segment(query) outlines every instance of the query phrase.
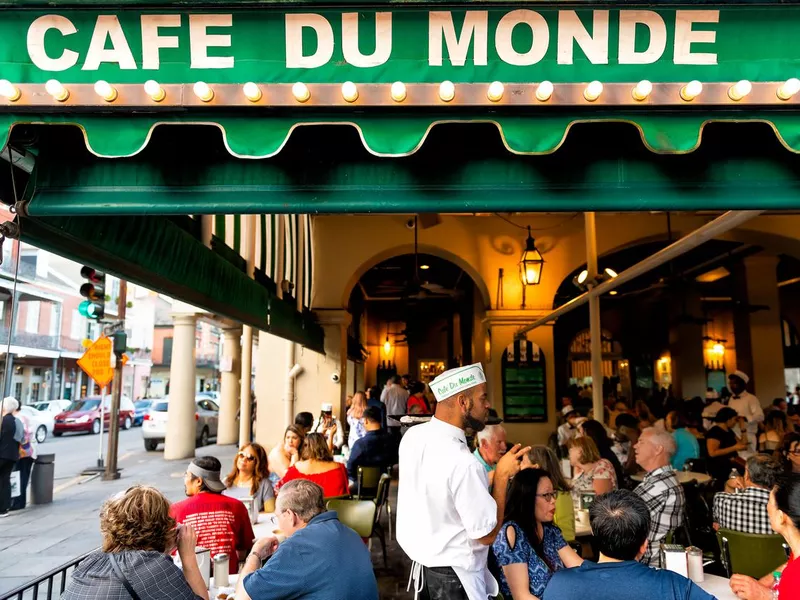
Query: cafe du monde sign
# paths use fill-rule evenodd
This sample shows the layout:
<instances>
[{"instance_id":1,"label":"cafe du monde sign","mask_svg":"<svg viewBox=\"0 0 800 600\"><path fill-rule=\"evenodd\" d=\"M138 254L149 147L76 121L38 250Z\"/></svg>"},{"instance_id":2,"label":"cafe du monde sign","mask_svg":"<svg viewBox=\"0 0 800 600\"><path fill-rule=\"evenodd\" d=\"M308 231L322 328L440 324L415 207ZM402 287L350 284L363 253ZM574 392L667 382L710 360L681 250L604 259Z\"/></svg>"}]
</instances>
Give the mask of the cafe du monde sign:
<instances>
[{"instance_id":1,"label":"cafe du monde sign","mask_svg":"<svg viewBox=\"0 0 800 600\"><path fill-rule=\"evenodd\" d=\"M643 78L678 81L696 78L731 80L746 76L747 65L760 65L760 79L798 76L795 35L798 10L787 6L757 11L747 7L661 9L655 10L564 9L537 6L537 10L429 10L285 12L265 9L218 12L65 11L45 13L9 10L0 11L0 78L37 84L53 77L77 83L106 79L129 84L156 77L165 82L188 82L200 78L227 84L251 80L270 82L340 82L346 79L368 82L414 81L433 82L448 78L458 81L535 81L545 79L560 81L633 81Z\"/></svg>"}]
</instances>

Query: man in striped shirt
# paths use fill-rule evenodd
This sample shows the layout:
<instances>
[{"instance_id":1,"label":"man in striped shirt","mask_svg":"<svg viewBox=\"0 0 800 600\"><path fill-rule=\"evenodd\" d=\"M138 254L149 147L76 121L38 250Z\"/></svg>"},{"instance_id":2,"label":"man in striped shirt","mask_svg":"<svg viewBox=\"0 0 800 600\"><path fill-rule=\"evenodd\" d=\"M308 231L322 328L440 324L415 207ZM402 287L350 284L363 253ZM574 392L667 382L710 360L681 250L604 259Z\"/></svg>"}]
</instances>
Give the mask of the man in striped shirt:
<instances>
[{"instance_id":1,"label":"man in striped shirt","mask_svg":"<svg viewBox=\"0 0 800 600\"><path fill-rule=\"evenodd\" d=\"M767 511L767 507L770 493L782 471L780 463L769 455L755 455L748 459L744 477L729 481L726 485L725 491L714 495L714 521L715 529L723 528L750 534L774 534Z\"/></svg>"}]
</instances>

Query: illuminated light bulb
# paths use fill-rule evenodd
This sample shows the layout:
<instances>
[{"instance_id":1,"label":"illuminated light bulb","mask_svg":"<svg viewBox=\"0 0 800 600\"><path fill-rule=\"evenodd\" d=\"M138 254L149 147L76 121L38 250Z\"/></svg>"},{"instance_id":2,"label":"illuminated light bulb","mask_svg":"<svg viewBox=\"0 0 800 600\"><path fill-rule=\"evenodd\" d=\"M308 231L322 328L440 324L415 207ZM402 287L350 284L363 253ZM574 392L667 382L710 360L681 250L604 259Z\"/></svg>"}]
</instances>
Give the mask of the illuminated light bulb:
<instances>
[{"instance_id":1,"label":"illuminated light bulb","mask_svg":"<svg viewBox=\"0 0 800 600\"><path fill-rule=\"evenodd\" d=\"M309 100L311 96L310 90L307 85L301 82L296 82L292 87L292 93L295 98L298 102L305 102Z\"/></svg>"},{"instance_id":2,"label":"illuminated light bulb","mask_svg":"<svg viewBox=\"0 0 800 600\"><path fill-rule=\"evenodd\" d=\"M107 82L103 80L100 80L95 83L94 89L96 94L100 96L104 101L108 102L112 102L117 99L118 95L117 90Z\"/></svg>"},{"instance_id":3,"label":"illuminated light bulb","mask_svg":"<svg viewBox=\"0 0 800 600\"><path fill-rule=\"evenodd\" d=\"M778 88L777 93L778 98L785 101L790 99L800 91L800 79L794 78L790 78Z\"/></svg>"},{"instance_id":4,"label":"illuminated light bulb","mask_svg":"<svg viewBox=\"0 0 800 600\"><path fill-rule=\"evenodd\" d=\"M740 101L749 94L752 90L752 85L750 81L746 80L740 80L729 88L728 93L729 98L734 101Z\"/></svg>"},{"instance_id":5,"label":"illuminated light bulb","mask_svg":"<svg viewBox=\"0 0 800 600\"><path fill-rule=\"evenodd\" d=\"M350 103L354 102L358 99L359 95L358 90L355 84L351 81L346 81L342 86L341 92L343 97L345 101Z\"/></svg>"},{"instance_id":6,"label":"illuminated light bulb","mask_svg":"<svg viewBox=\"0 0 800 600\"><path fill-rule=\"evenodd\" d=\"M389 354L391 350L391 345L389 341L386 341L384 344L384 352L387 354Z\"/></svg>"},{"instance_id":7,"label":"illuminated light bulb","mask_svg":"<svg viewBox=\"0 0 800 600\"><path fill-rule=\"evenodd\" d=\"M18 100L21 96L21 91L8 80L2 79L4 80L0 80L0 95L8 99L9 101L14 102Z\"/></svg>"},{"instance_id":8,"label":"illuminated light bulb","mask_svg":"<svg viewBox=\"0 0 800 600\"><path fill-rule=\"evenodd\" d=\"M653 85L650 81L646 80L642 80L633 88L632 92L632 96L635 100L639 101L643 101L647 99L651 94L653 89Z\"/></svg>"},{"instance_id":9,"label":"illuminated light bulb","mask_svg":"<svg viewBox=\"0 0 800 600\"><path fill-rule=\"evenodd\" d=\"M144 90L147 95L155 102L160 102L164 100L166 96L165 90L161 87L159 83L154 80L147 80L144 85Z\"/></svg>"},{"instance_id":10,"label":"illuminated light bulb","mask_svg":"<svg viewBox=\"0 0 800 600\"><path fill-rule=\"evenodd\" d=\"M193 87L194 94L203 102L210 102L214 97L214 93L210 86L204 82L200 81L195 83Z\"/></svg>"},{"instance_id":11,"label":"illuminated light bulb","mask_svg":"<svg viewBox=\"0 0 800 600\"><path fill-rule=\"evenodd\" d=\"M487 96L489 100L493 102L497 102L501 100L503 96L504 92L504 85L499 81L495 81L490 84L487 92Z\"/></svg>"},{"instance_id":12,"label":"illuminated light bulb","mask_svg":"<svg viewBox=\"0 0 800 600\"><path fill-rule=\"evenodd\" d=\"M588 84L583 94L585 99L590 102L596 101L603 92L603 84L599 81L595 80Z\"/></svg>"},{"instance_id":13,"label":"illuminated light bulb","mask_svg":"<svg viewBox=\"0 0 800 600\"><path fill-rule=\"evenodd\" d=\"M69 97L69 92L61 83L54 79L52 79L47 81L45 88L48 94L50 94L56 101L61 102L66 101Z\"/></svg>"},{"instance_id":14,"label":"illuminated light bulb","mask_svg":"<svg viewBox=\"0 0 800 600\"><path fill-rule=\"evenodd\" d=\"M441 100L445 102L449 102L453 100L455 95L455 86L453 82L446 80L441 83L439 89L439 96Z\"/></svg>"},{"instance_id":15,"label":"illuminated light bulb","mask_svg":"<svg viewBox=\"0 0 800 600\"><path fill-rule=\"evenodd\" d=\"M243 87L243 94L249 101L254 102L258 102L262 98L262 94L261 90L258 85L252 82L247 82Z\"/></svg>"},{"instance_id":16,"label":"illuminated light bulb","mask_svg":"<svg viewBox=\"0 0 800 600\"><path fill-rule=\"evenodd\" d=\"M681 98L685 101L689 102L693 100L703 92L703 86L701 82L697 80L692 80L682 87L680 93Z\"/></svg>"},{"instance_id":17,"label":"illuminated light bulb","mask_svg":"<svg viewBox=\"0 0 800 600\"><path fill-rule=\"evenodd\" d=\"M407 89L405 84L401 81L397 81L392 84L391 89L391 96L394 101L399 102L403 102L407 97Z\"/></svg>"},{"instance_id":18,"label":"illuminated light bulb","mask_svg":"<svg viewBox=\"0 0 800 600\"><path fill-rule=\"evenodd\" d=\"M542 102L548 101L552 96L554 89L553 84L549 81L542 81L537 88L535 95L537 99Z\"/></svg>"}]
</instances>

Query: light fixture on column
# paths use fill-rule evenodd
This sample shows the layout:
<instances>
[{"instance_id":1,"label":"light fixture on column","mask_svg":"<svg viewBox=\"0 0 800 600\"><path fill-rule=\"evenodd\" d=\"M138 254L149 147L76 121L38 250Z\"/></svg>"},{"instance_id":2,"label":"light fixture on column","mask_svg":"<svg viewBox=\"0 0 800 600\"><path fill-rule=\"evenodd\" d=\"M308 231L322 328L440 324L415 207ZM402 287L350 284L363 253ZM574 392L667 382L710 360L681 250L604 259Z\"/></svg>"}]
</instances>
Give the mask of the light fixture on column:
<instances>
[{"instance_id":1,"label":"light fixture on column","mask_svg":"<svg viewBox=\"0 0 800 600\"><path fill-rule=\"evenodd\" d=\"M441 100L445 102L449 102L453 100L455 95L455 86L453 82L446 80L441 83L439 87L439 96Z\"/></svg>"},{"instance_id":2,"label":"light fixture on column","mask_svg":"<svg viewBox=\"0 0 800 600\"><path fill-rule=\"evenodd\" d=\"M395 81L391 86L391 95L392 99L396 102L403 102L407 97L407 89L404 83L400 81Z\"/></svg>"},{"instance_id":3,"label":"light fixture on column","mask_svg":"<svg viewBox=\"0 0 800 600\"><path fill-rule=\"evenodd\" d=\"M584 97L587 101L592 102L596 101L599 98L603 91L603 84L599 81L595 80L588 84L584 91Z\"/></svg>"},{"instance_id":4,"label":"light fixture on column","mask_svg":"<svg viewBox=\"0 0 800 600\"><path fill-rule=\"evenodd\" d=\"M653 89L653 85L650 81L646 80L642 80L633 88L632 93L632 97L637 101L643 101L647 99L651 94Z\"/></svg>"},{"instance_id":5,"label":"light fixture on column","mask_svg":"<svg viewBox=\"0 0 800 600\"><path fill-rule=\"evenodd\" d=\"M525 249L522 254L519 264L520 268L520 276L524 286L540 284L544 261L540 253L536 247L534 238L531 235L530 227L528 227L528 235L526 240Z\"/></svg>"},{"instance_id":6,"label":"light fixture on column","mask_svg":"<svg viewBox=\"0 0 800 600\"><path fill-rule=\"evenodd\" d=\"M540 83L537 88L535 94L537 100L541 102L546 102L551 98L554 91L554 85L549 81L545 80Z\"/></svg>"},{"instance_id":7,"label":"light fixture on column","mask_svg":"<svg viewBox=\"0 0 800 600\"><path fill-rule=\"evenodd\" d=\"M389 340L389 337L388 332L383 346L384 352L384 353L388 355L391 351L392 346Z\"/></svg>"},{"instance_id":8,"label":"light fixture on column","mask_svg":"<svg viewBox=\"0 0 800 600\"><path fill-rule=\"evenodd\" d=\"M214 91L209 85L201 81L199 81L194 84L193 89L195 95L203 102L210 102L214 97Z\"/></svg>"},{"instance_id":9,"label":"light fixture on column","mask_svg":"<svg viewBox=\"0 0 800 600\"><path fill-rule=\"evenodd\" d=\"M681 98L685 101L689 102L693 100L703 92L703 86L701 82L697 80L692 80L682 87L680 93Z\"/></svg>"},{"instance_id":10,"label":"light fixture on column","mask_svg":"<svg viewBox=\"0 0 800 600\"><path fill-rule=\"evenodd\" d=\"M96 94L101 97L104 101L108 102L112 102L117 99L118 93L116 89L106 81L100 80L95 83L94 88Z\"/></svg>"},{"instance_id":11,"label":"light fixture on column","mask_svg":"<svg viewBox=\"0 0 800 600\"><path fill-rule=\"evenodd\" d=\"M589 279L588 274L588 270L584 269L577 275L573 279L573 285L584 291L590 287L595 287L603 282L617 277L618 275L616 271L610 268L606 268L594 279Z\"/></svg>"},{"instance_id":12,"label":"light fixture on column","mask_svg":"<svg viewBox=\"0 0 800 600\"><path fill-rule=\"evenodd\" d=\"M350 103L354 102L358 99L359 95L357 87L355 83L351 81L346 81L342 86L341 92L343 97L346 102Z\"/></svg>"},{"instance_id":13,"label":"light fixture on column","mask_svg":"<svg viewBox=\"0 0 800 600\"><path fill-rule=\"evenodd\" d=\"M488 99L492 102L498 102L502 99L504 92L504 85L499 81L495 81L490 84L488 89L487 94Z\"/></svg>"},{"instance_id":14,"label":"light fixture on column","mask_svg":"<svg viewBox=\"0 0 800 600\"><path fill-rule=\"evenodd\" d=\"M721 357L724 355L725 351L725 347L722 343L718 342L716 342L712 347L712 353L717 356Z\"/></svg>"},{"instance_id":15,"label":"light fixture on column","mask_svg":"<svg viewBox=\"0 0 800 600\"><path fill-rule=\"evenodd\" d=\"M800 79L796 78L790 78L778 88L777 93L778 98L785 101L789 100L800 91Z\"/></svg>"},{"instance_id":16,"label":"light fixture on column","mask_svg":"<svg viewBox=\"0 0 800 600\"><path fill-rule=\"evenodd\" d=\"M21 90L15 86L8 80L2 79L0 82L0 95L12 102L18 101L21 96Z\"/></svg>"},{"instance_id":17,"label":"light fixture on column","mask_svg":"<svg viewBox=\"0 0 800 600\"><path fill-rule=\"evenodd\" d=\"M311 93L307 85L301 82L296 82L292 87L292 93L297 101L303 103L308 101L311 97Z\"/></svg>"},{"instance_id":18,"label":"light fixture on column","mask_svg":"<svg viewBox=\"0 0 800 600\"><path fill-rule=\"evenodd\" d=\"M739 101L746 97L752 90L752 85L750 81L746 80L740 80L729 88L728 93L729 98L734 101Z\"/></svg>"},{"instance_id":19,"label":"light fixture on column","mask_svg":"<svg viewBox=\"0 0 800 600\"><path fill-rule=\"evenodd\" d=\"M258 102L262 97L262 92L260 88L256 83L252 82L246 82L243 87L243 93L246 98L251 102Z\"/></svg>"},{"instance_id":20,"label":"light fixture on column","mask_svg":"<svg viewBox=\"0 0 800 600\"><path fill-rule=\"evenodd\" d=\"M51 95L56 101L61 102L65 102L69 97L69 91L58 81L54 79L46 81L45 88L47 93Z\"/></svg>"},{"instance_id":21,"label":"light fixture on column","mask_svg":"<svg viewBox=\"0 0 800 600\"><path fill-rule=\"evenodd\" d=\"M144 90L147 95L155 102L160 102L164 100L166 96L166 93L162 86L155 80L147 80L144 85Z\"/></svg>"}]
</instances>

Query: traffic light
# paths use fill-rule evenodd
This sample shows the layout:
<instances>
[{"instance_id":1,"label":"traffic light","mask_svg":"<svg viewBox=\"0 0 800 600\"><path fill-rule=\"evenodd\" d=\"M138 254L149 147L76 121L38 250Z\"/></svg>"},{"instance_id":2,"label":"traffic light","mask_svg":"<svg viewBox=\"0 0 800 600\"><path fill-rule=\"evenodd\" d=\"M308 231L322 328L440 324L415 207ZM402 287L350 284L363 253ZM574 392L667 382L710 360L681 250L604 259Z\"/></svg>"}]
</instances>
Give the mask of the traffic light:
<instances>
[{"instance_id":1,"label":"traffic light","mask_svg":"<svg viewBox=\"0 0 800 600\"><path fill-rule=\"evenodd\" d=\"M102 272L87 266L81 268L81 276L88 281L82 285L80 289L80 295L88 299L80 304L78 308L81 315L87 318L95 320L99 320L104 317L105 299L105 285L106 275Z\"/></svg>"}]
</instances>

